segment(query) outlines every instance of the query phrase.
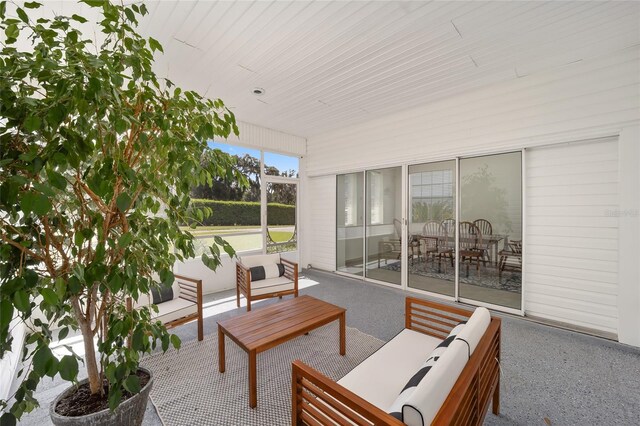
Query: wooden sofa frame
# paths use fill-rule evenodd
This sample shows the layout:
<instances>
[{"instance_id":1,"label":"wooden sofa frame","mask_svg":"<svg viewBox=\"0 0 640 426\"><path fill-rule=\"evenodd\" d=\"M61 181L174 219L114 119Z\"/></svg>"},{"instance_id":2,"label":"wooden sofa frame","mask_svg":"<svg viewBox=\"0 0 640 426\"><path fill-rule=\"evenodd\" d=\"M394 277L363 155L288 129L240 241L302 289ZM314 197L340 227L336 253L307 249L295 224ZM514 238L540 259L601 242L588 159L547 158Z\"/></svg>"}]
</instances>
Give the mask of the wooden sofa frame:
<instances>
[{"instance_id":1,"label":"wooden sofa frame","mask_svg":"<svg viewBox=\"0 0 640 426\"><path fill-rule=\"evenodd\" d=\"M191 321L197 318L198 324L198 340L202 341L204 337L203 328L203 308L202 285L202 280L180 275L174 275L175 280L177 280L180 290L179 298L195 303L197 307L197 311L193 314L187 315L164 324L167 330ZM130 310L134 307L131 298L127 298L127 309Z\"/></svg>"},{"instance_id":2,"label":"wooden sofa frame","mask_svg":"<svg viewBox=\"0 0 640 426\"><path fill-rule=\"evenodd\" d=\"M294 288L290 290L280 291L256 295L251 294L251 270L239 261L236 264L236 279L237 301L237 307L240 307L240 294L244 295L247 301L247 311L251 311L251 303L254 301L274 297L282 298L282 296L293 294L295 298L298 297L298 264L294 262L281 258L281 262L284 266L285 269L284 276L294 282Z\"/></svg>"},{"instance_id":3,"label":"wooden sofa frame","mask_svg":"<svg viewBox=\"0 0 640 426\"><path fill-rule=\"evenodd\" d=\"M381 425L402 426L402 422L300 361L295 360L292 367L292 425ZM491 400L493 405L492 412L499 415L501 319L492 316L488 327L432 423L434 425L482 425ZM455 325L462 320L469 318L472 312L462 309L434 302L408 297L406 303L405 327L443 340Z\"/></svg>"}]
</instances>

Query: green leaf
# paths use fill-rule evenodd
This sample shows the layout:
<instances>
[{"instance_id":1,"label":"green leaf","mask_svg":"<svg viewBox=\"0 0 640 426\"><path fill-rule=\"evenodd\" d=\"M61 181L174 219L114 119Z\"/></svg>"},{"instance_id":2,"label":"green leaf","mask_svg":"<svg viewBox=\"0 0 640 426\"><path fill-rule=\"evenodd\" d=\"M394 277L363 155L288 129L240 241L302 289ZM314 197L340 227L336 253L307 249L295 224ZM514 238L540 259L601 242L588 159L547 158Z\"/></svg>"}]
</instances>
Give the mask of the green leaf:
<instances>
[{"instance_id":1,"label":"green leaf","mask_svg":"<svg viewBox=\"0 0 640 426\"><path fill-rule=\"evenodd\" d=\"M110 409L113 410L117 407L121 400L122 396L122 392L118 387L114 390L109 392L108 400Z\"/></svg>"},{"instance_id":2,"label":"green leaf","mask_svg":"<svg viewBox=\"0 0 640 426\"><path fill-rule=\"evenodd\" d=\"M8 25L6 29L5 30L5 35L6 35L8 39L15 39L19 36L19 32L20 32L18 27L16 24L12 23L13 24Z\"/></svg>"},{"instance_id":3,"label":"green leaf","mask_svg":"<svg viewBox=\"0 0 640 426\"><path fill-rule=\"evenodd\" d=\"M163 53L164 53L162 46L157 40L151 37L149 37L149 45L153 52L157 50Z\"/></svg>"},{"instance_id":4,"label":"green leaf","mask_svg":"<svg viewBox=\"0 0 640 426\"><path fill-rule=\"evenodd\" d=\"M8 327L13 317L13 306L8 299L2 299L0 302L0 330L4 329L4 328Z\"/></svg>"},{"instance_id":5,"label":"green leaf","mask_svg":"<svg viewBox=\"0 0 640 426\"><path fill-rule=\"evenodd\" d=\"M36 9L42 6L42 4L37 2L25 2L24 5L25 8L32 9Z\"/></svg>"},{"instance_id":6,"label":"green leaf","mask_svg":"<svg viewBox=\"0 0 640 426\"><path fill-rule=\"evenodd\" d=\"M21 208L25 215L27 215L32 212L39 216L43 216L49 212L52 208L51 203L45 195L33 192L23 193L20 203Z\"/></svg>"},{"instance_id":7,"label":"green leaf","mask_svg":"<svg viewBox=\"0 0 640 426\"><path fill-rule=\"evenodd\" d=\"M92 7L100 7L104 6L107 0L82 0L82 2Z\"/></svg>"},{"instance_id":8,"label":"green leaf","mask_svg":"<svg viewBox=\"0 0 640 426\"><path fill-rule=\"evenodd\" d=\"M22 290L19 290L14 293L14 306L20 311L25 313L29 311L30 307L29 297L28 293Z\"/></svg>"},{"instance_id":9,"label":"green leaf","mask_svg":"<svg viewBox=\"0 0 640 426\"><path fill-rule=\"evenodd\" d=\"M56 293L53 289L49 288L44 288L40 290L40 294L41 294L45 302L51 305L56 305L58 302L58 297Z\"/></svg>"},{"instance_id":10,"label":"green leaf","mask_svg":"<svg viewBox=\"0 0 640 426\"><path fill-rule=\"evenodd\" d=\"M44 345L39 348L35 353L32 364L34 370L38 375L43 376L48 373L51 369L52 364L56 363L57 360L51 351L48 346Z\"/></svg>"},{"instance_id":11,"label":"green leaf","mask_svg":"<svg viewBox=\"0 0 640 426\"><path fill-rule=\"evenodd\" d=\"M65 339L67 336L69 332L69 327L64 327L60 329L58 333L58 339L59 341Z\"/></svg>"},{"instance_id":12,"label":"green leaf","mask_svg":"<svg viewBox=\"0 0 640 426\"><path fill-rule=\"evenodd\" d=\"M114 128L117 133L122 133L126 132L129 127L129 126L126 120L121 119L117 119L114 124Z\"/></svg>"},{"instance_id":13,"label":"green leaf","mask_svg":"<svg viewBox=\"0 0 640 426\"><path fill-rule=\"evenodd\" d=\"M142 351L144 348L143 344L143 340L144 334L142 330L138 328L134 332L131 340L132 344L132 348L137 351Z\"/></svg>"},{"instance_id":14,"label":"green leaf","mask_svg":"<svg viewBox=\"0 0 640 426\"><path fill-rule=\"evenodd\" d=\"M68 355L64 355L60 361L58 367L60 375L63 380L70 381L75 381L77 377L78 371L78 363L75 357Z\"/></svg>"},{"instance_id":15,"label":"green leaf","mask_svg":"<svg viewBox=\"0 0 640 426\"><path fill-rule=\"evenodd\" d=\"M133 236L130 232L126 232L119 237L118 241L118 245L120 248L124 248L128 246L131 242L133 240Z\"/></svg>"},{"instance_id":16,"label":"green leaf","mask_svg":"<svg viewBox=\"0 0 640 426\"><path fill-rule=\"evenodd\" d=\"M13 414L8 411L6 411L0 418L0 426L15 426L17 422L16 418Z\"/></svg>"},{"instance_id":17,"label":"green leaf","mask_svg":"<svg viewBox=\"0 0 640 426\"><path fill-rule=\"evenodd\" d=\"M136 21L135 16L132 10L127 8L124 9L126 17L130 20L128 21L134 22Z\"/></svg>"},{"instance_id":18,"label":"green leaf","mask_svg":"<svg viewBox=\"0 0 640 426\"><path fill-rule=\"evenodd\" d=\"M131 375L127 377L128 378L124 381L123 385L126 390L132 394L136 394L141 391L140 390L140 383L139 379L137 375Z\"/></svg>"},{"instance_id":19,"label":"green leaf","mask_svg":"<svg viewBox=\"0 0 640 426\"><path fill-rule=\"evenodd\" d=\"M67 113L66 108L62 105L56 105L49 109L47 116L47 120L49 124L53 127L57 127L64 119Z\"/></svg>"},{"instance_id":20,"label":"green leaf","mask_svg":"<svg viewBox=\"0 0 640 426\"><path fill-rule=\"evenodd\" d=\"M122 193L117 197L116 202L116 204L118 208L121 212L125 212L129 207L131 203L131 197L126 193Z\"/></svg>"},{"instance_id":21,"label":"green leaf","mask_svg":"<svg viewBox=\"0 0 640 426\"><path fill-rule=\"evenodd\" d=\"M87 19L83 17L76 14L73 14L71 17L72 19L81 23L86 23L87 21Z\"/></svg>"},{"instance_id":22,"label":"green leaf","mask_svg":"<svg viewBox=\"0 0 640 426\"><path fill-rule=\"evenodd\" d=\"M33 182L33 187L38 191L44 195L51 197L55 197L56 193L48 184L44 184L39 182Z\"/></svg>"},{"instance_id":23,"label":"green leaf","mask_svg":"<svg viewBox=\"0 0 640 426\"><path fill-rule=\"evenodd\" d=\"M24 22L27 23L29 22L29 19L27 15L24 11L24 10L18 7L16 10L17 13L19 18Z\"/></svg>"},{"instance_id":24,"label":"green leaf","mask_svg":"<svg viewBox=\"0 0 640 426\"><path fill-rule=\"evenodd\" d=\"M31 132L35 131L39 129L41 125L41 120L39 117L35 116L30 116L25 119L24 124L24 128L27 132Z\"/></svg>"},{"instance_id":25,"label":"green leaf","mask_svg":"<svg viewBox=\"0 0 640 426\"><path fill-rule=\"evenodd\" d=\"M6 1L2 1L1 3L0 1L0 18L4 18L6 13Z\"/></svg>"},{"instance_id":26,"label":"green leaf","mask_svg":"<svg viewBox=\"0 0 640 426\"><path fill-rule=\"evenodd\" d=\"M171 343L175 349L179 349L181 345L181 340L177 335L173 334L172 334L170 338L171 339Z\"/></svg>"},{"instance_id":27,"label":"green leaf","mask_svg":"<svg viewBox=\"0 0 640 426\"><path fill-rule=\"evenodd\" d=\"M67 181L62 174L52 170L48 170L50 171L47 171L47 176L51 185L52 185L56 188L63 190L65 189L67 185Z\"/></svg>"},{"instance_id":28,"label":"green leaf","mask_svg":"<svg viewBox=\"0 0 640 426\"><path fill-rule=\"evenodd\" d=\"M34 213L39 216L43 216L47 214L51 210L52 206L50 201L46 196L41 194L37 194L33 208Z\"/></svg>"}]
</instances>

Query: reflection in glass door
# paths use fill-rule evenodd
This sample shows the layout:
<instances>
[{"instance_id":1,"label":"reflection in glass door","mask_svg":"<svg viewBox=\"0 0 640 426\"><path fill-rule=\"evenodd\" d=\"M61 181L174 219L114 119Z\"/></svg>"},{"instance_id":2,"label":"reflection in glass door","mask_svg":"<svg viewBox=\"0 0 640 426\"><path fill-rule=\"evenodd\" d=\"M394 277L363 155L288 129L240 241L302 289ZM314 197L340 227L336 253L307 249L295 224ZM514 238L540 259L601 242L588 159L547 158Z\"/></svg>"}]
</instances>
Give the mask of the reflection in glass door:
<instances>
[{"instance_id":1,"label":"reflection in glass door","mask_svg":"<svg viewBox=\"0 0 640 426\"><path fill-rule=\"evenodd\" d=\"M455 296L455 271L454 267L455 251L455 217L456 161L452 160L441 162L409 166L409 208L408 212L409 222L407 251L408 255L408 287L451 296Z\"/></svg>"},{"instance_id":2,"label":"reflection in glass door","mask_svg":"<svg viewBox=\"0 0 640 426\"><path fill-rule=\"evenodd\" d=\"M336 233L336 270L342 272L363 276L364 234L363 230L364 220L364 172L340 175L337 176L336 221L337 226Z\"/></svg>"},{"instance_id":3,"label":"reflection in glass door","mask_svg":"<svg viewBox=\"0 0 640 426\"><path fill-rule=\"evenodd\" d=\"M401 285L402 227L402 167L397 167L366 171L366 204L365 208L366 216L366 260L365 277L398 285Z\"/></svg>"},{"instance_id":4,"label":"reflection in glass door","mask_svg":"<svg viewBox=\"0 0 640 426\"><path fill-rule=\"evenodd\" d=\"M521 152L460 159L460 222L458 227L459 235L459 297L517 309L521 308L522 268L522 171Z\"/></svg>"}]
</instances>

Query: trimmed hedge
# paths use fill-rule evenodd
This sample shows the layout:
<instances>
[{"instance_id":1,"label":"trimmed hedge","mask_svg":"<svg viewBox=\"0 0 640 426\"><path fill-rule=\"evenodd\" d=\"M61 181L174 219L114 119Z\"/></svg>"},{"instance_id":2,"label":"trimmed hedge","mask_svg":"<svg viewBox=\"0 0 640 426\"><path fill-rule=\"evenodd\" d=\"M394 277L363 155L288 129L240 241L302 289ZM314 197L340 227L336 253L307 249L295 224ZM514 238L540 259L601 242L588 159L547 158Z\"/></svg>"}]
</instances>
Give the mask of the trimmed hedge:
<instances>
[{"instance_id":1,"label":"trimmed hedge","mask_svg":"<svg viewBox=\"0 0 640 426\"><path fill-rule=\"evenodd\" d=\"M209 217L202 219L202 225L209 226L245 226L250 225L260 226L260 202L224 201L200 199L193 199L191 205L195 207L208 207L212 209L212 213ZM276 203L270 203L267 205L269 225L295 225L295 206Z\"/></svg>"}]
</instances>

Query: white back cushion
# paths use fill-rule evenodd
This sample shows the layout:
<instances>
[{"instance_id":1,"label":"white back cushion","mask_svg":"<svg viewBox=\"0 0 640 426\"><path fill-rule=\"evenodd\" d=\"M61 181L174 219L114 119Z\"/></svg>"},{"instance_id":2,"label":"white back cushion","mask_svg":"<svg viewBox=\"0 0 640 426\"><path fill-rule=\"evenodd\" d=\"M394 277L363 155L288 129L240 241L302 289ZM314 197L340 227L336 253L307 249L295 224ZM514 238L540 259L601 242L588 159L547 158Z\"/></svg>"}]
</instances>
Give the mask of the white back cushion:
<instances>
[{"instance_id":1,"label":"white back cushion","mask_svg":"<svg viewBox=\"0 0 640 426\"><path fill-rule=\"evenodd\" d=\"M249 268L271 264L281 263L279 254L264 254L262 255L252 255L240 257L240 262L245 266Z\"/></svg>"},{"instance_id":2,"label":"white back cushion","mask_svg":"<svg viewBox=\"0 0 640 426\"><path fill-rule=\"evenodd\" d=\"M426 376L414 390L403 406L403 415L404 423L409 426L419 426L430 425L453 387L468 360L468 349L465 343L455 339L445 351Z\"/></svg>"},{"instance_id":3,"label":"white back cushion","mask_svg":"<svg viewBox=\"0 0 640 426\"><path fill-rule=\"evenodd\" d=\"M491 319L490 313L488 309L483 307L477 307L474 312L467 322L467 323L463 330L457 335L457 339L466 341L469 346L469 357L473 353L483 335L489 326Z\"/></svg>"},{"instance_id":4,"label":"white back cushion","mask_svg":"<svg viewBox=\"0 0 640 426\"><path fill-rule=\"evenodd\" d=\"M265 279L273 278L277 278L280 276L279 269L278 265L275 263L271 263L273 264L267 264L263 265L265 272Z\"/></svg>"}]
</instances>

